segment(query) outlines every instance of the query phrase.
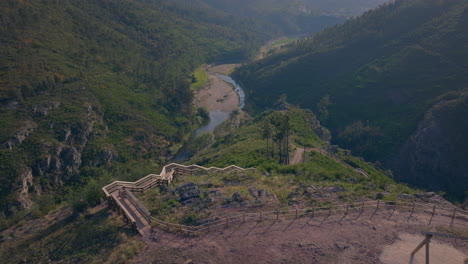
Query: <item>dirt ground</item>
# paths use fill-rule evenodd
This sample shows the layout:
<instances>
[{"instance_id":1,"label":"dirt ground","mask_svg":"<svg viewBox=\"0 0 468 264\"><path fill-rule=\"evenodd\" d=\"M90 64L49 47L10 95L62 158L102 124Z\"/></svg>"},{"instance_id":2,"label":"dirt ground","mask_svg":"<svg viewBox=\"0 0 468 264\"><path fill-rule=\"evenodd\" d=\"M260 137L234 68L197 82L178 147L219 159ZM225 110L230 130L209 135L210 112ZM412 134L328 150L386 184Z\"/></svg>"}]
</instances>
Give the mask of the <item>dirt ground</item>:
<instances>
[{"instance_id":1,"label":"dirt ground","mask_svg":"<svg viewBox=\"0 0 468 264\"><path fill-rule=\"evenodd\" d=\"M303 158L304 149L299 147L296 147L296 149L291 160L290 159L290 164L298 164L302 162Z\"/></svg>"},{"instance_id":2,"label":"dirt ground","mask_svg":"<svg viewBox=\"0 0 468 264\"><path fill-rule=\"evenodd\" d=\"M408 263L407 253L409 249L413 248L426 238L422 235L414 235L406 233L401 233L399 236L399 240L393 244L385 247L381 257L381 261L386 264L393 264ZM437 237L431 238L430 247L430 263L457 264L464 263L464 261L468 256L448 243L440 241ZM425 263L425 247L422 247L415 256L414 264L421 264ZM468 253L468 251L464 252Z\"/></svg>"},{"instance_id":3,"label":"dirt ground","mask_svg":"<svg viewBox=\"0 0 468 264\"><path fill-rule=\"evenodd\" d=\"M189 237L168 233L155 229L151 239L146 242L146 248L130 262L133 263L341 263L408 263L410 254L420 241L424 231L438 231L437 227L427 227L428 216L424 214L414 214L410 219L406 213L395 212L389 220L389 211L374 212L370 211L361 214L357 211L352 212L346 216L340 215L317 215L313 218L305 217L294 219L265 219L261 222L253 220L242 223L232 223L228 226L203 236ZM447 239L443 242L439 255L444 256L449 253L451 258L457 251L460 257L468 253L468 241L452 240ZM448 220L441 216L437 224L447 225ZM436 251L436 242L434 242L434 251Z\"/></svg>"}]
</instances>

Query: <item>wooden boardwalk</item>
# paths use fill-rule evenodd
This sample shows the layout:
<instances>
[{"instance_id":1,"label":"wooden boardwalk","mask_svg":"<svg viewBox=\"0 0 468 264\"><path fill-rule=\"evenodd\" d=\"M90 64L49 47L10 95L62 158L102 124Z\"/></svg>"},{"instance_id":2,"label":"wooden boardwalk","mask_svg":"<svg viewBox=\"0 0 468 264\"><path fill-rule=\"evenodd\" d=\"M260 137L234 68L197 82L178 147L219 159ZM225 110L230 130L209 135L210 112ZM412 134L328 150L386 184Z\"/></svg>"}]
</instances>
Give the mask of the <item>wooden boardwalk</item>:
<instances>
[{"instance_id":1,"label":"wooden boardwalk","mask_svg":"<svg viewBox=\"0 0 468 264\"><path fill-rule=\"evenodd\" d=\"M106 195L110 207L115 210L124 217L125 221L136 229L145 237L147 236L151 227L151 214L140 202L133 194L133 192L143 192L158 186L170 184L173 180L174 174L192 174L196 171L213 172L229 172L251 170L232 165L224 168L210 167L208 168L196 165L190 165L188 166L175 163L171 163L163 167L162 171L159 175L153 174L148 175L135 182L116 181L103 187L102 189Z\"/></svg>"},{"instance_id":2,"label":"wooden boardwalk","mask_svg":"<svg viewBox=\"0 0 468 264\"><path fill-rule=\"evenodd\" d=\"M251 221L261 222L268 219L279 220L286 217L296 219L302 217L314 218L320 215L330 216L336 214L344 215L340 220L345 218L353 211L358 211L360 217L364 212L371 213L369 221L375 216L383 213L388 214L387 221L402 214L408 214L407 221L413 218L416 213L427 215L428 227L432 224L441 224L445 226L456 226L464 228L468 228L468 211L453 206L449 208L440 205L400 201L387 202L379 200L345 204L333 204L323 207L304 208L281 211L246 213L235 215L228 215L222 219L218 219L199 226L185 226L161 221L153 217L141 202L134 196L132 192L142 192L161 185L167 185L171 183L175 174L192 174L197 171L208 172L228 172L249 170L232 165L225 168L212 167L208 168L196 165L188 166L172 163L163 167L160 175L150 174L135 182L116 181L102 188L107 197L110 207L123 216L126 222L135 228L144 238L149 237L152 223L161 228L168 231L176 231L191 235L200 234L228 226L233 223Z\"/></svg>"}]
</instances>

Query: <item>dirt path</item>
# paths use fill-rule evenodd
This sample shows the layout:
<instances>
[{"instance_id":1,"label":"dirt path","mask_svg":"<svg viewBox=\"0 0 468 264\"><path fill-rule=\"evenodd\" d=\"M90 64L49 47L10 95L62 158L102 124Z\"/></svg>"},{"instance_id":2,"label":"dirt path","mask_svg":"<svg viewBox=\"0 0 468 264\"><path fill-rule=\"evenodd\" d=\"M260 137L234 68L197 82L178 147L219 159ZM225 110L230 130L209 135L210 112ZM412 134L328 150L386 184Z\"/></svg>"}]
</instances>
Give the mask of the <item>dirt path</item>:
<instances>
[{"instance_id":1,"label":"dirt path","mask_svg":"<svg viewBox=\"0 0 468 264\"><path fill-rule=\"evenodd\" d=\"M292 165L301 163L303 160L304 148L298 147L296 147L296 149L291 160L290 159L290 164ZM308 148L306 151L310 151Z\"/></svg>"},{"instance_id":2,"label":"dirt path","mask_svg":"<svg viewBox=\"0 0 468 264\"><path fill-rule=\"evenodd\" d=\"M405 233L401 233L399 236L399 240L393 244L385 247L381 256L381 261L386 264L393 264L408 263L408 258L407 253L409 249L412 250L424 239L424 236ZM430 242L430 263L459 264L464 263L464 261L468 255L455 248L449 244L435 239ZM425 252L424 248L415 255L414 264L421 264L425 263Z\"/></svg>"},{"instance_id":3,"label":"dirt path","mask_svg":"<svg viewBox=\"0 0 468 264\"><path fill-rule=\"evenodd\" d=\"M194 102L197 107L205 107L209 111L220 111L229 113L235 110L239 109L239 98L236 92L234 91L232 86L214 75L216 72L224 74L230 72L233 68L237 66L236 64L227 64L213 67L210 67L208 71L209 77L208 83L206 88L196 92Z\"/></svg>"},{"instance_id":4,"label":"dirt path","mask_svg":"<svg viewBox=\"0 0 468 264\"><path fill-rule=\"evenodd\" d=\"M326 151L322 149L318 148L306 148L305 151L306 152L314 151L331 158L335 160L336 162L340 163L349 168L364 176L365 177L369 177L369 174L364 170L360 168L355 168L351 166L342 160L332 155ZM290 164L293 164L292 165L301 163L303 161L304 149L305 148L298 147L294 145L291 146L296 149L295 150L295 151L291 160L290 159Z\"/></svg>"}]
</instances>

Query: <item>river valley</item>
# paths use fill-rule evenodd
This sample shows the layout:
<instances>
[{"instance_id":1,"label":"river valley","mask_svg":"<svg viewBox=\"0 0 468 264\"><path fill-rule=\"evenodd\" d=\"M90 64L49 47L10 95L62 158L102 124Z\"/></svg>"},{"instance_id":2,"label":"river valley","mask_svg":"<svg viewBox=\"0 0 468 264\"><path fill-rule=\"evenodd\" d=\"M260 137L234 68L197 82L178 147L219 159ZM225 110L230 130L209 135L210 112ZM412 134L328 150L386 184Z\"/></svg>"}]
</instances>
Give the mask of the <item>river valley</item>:
<instances>
[{"instance_id":1,"label":"river valley","mask_svg":"<svg viewBox=\"0 0 468 264\"><path fill-rule=\"evenodd\" d=\"M193 154L189 149L189 145L198 137L202 134L208 132L213 132L217 126L221 124L228 119L232 112L241 110L245 105L245 94L241 86L234 81L229 75L239 64L222 64L224 65L210 66L206 66L205 69L208 75L208 81L204 88L195 92L194 103L196 107L202 107L208 110L209 114L209 121L196 130L192 137L179 151L175 156L172 161L180 161L188 159Z\"/></svg>"}]
</instances>

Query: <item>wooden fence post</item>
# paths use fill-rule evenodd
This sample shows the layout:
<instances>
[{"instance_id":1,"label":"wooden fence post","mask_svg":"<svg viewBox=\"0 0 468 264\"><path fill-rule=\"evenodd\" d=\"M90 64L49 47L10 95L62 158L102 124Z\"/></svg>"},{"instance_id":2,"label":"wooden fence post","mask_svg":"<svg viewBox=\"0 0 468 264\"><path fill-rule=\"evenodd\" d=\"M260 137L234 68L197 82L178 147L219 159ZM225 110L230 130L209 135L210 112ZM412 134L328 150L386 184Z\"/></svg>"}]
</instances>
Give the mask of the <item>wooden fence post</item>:
<instances>
[{"instance_id":1,"label":"wooden fence post","mask_svg":"<svg viewBox=\"0 0 468 264\"><path fill-rule=\"evenodd\" d=\"M430 226L434 216L435 215L436 205L434 205L433 208L432 214L428 225Z\"/></svg>"},{"instance_id":2,"label":"wooden fence post","mask_svg":"<svg viewBox=\"0 0 468 264\"><path fill-rule=\"evenodd\" d=\"M346 209L345 215L347 215L349 211L349 204L347 204Z\"/></svg>"},{"instance_id":3,"label":"wooden fence post","mask_svg":"<svg viewBox=\"0 0 468 264\"><path fill-rule=\"evenodd\" d=\"M394 213L396 209L397 203L397 201L394 201L393 208L391 213L388 218L388 220L390 220Z\"/></svg>"},{"instance_id":4,"label":"wooden fence post","mask_svg":"<svg viewBox=\"0 0 468 264\"><path fill-rule=\"evenodd\" d=\"M380 200L377 200L377 205L376 209L379 209L380 204Z\"/></svg>"},{"instance_id":5,"label":"wooden fence post","mask_svg":"<svg viewBox=\"0 0 468 264\"><path fill-rule=\"evenodd\" d=\"M428 240L427 238L426 247L426 264L430 264L429 257L430 256L429 251L429 247L431 240L430 242L430 237Z\"/></svg>"},{"instance_id":6,"label":"wooden fence post","mask_svg":"<svg viewBox=\"0 0 468 264\"><path fill-rule=\"evenodd\" d=\"M365 211L364 210L365 203L363 201L362 204L361 212Z\"/></svg>"},{"instance_id":7,"label":"wooden fence post","mask_svg":"<svg viewBox=\"0 0 468 264\"><path fill-rule=\"evenodd\" d=\"M298 217L298 210L296 207L295 212L295 219L299 218Z\"/></svg>"},{"instance_id":8,"label":"wooden fence post","mask_svg":"<svg viewBox=\"0 0 468 264\"><path fill-rule=\"evenodd\" d=\"M411 218L412 214L413 216L415 206L415 202L414 201L412 207L411 212L409 218Z\"/></svg>"},{"instance_id":9,"label":"wooden fence post","mask_svg":"<svg viewBox=\"0 0 468 264\"><path fill-rule=\"evenodd\" d=\"M261 223L262 219L262 211L260 211L259 214L259 220Z\"/></svg>"},{"instance_id":10,"label":"wooden fence post","mask_svg":"<svg viewBox=\"0 0 468 264\"><path fill-rule=\"evenodd\" d=\"M450 227L452 227L454 222L455 217L457 209L458 208L455 208L453 213L451 222Z\"/></svg>"}]
</instances>

